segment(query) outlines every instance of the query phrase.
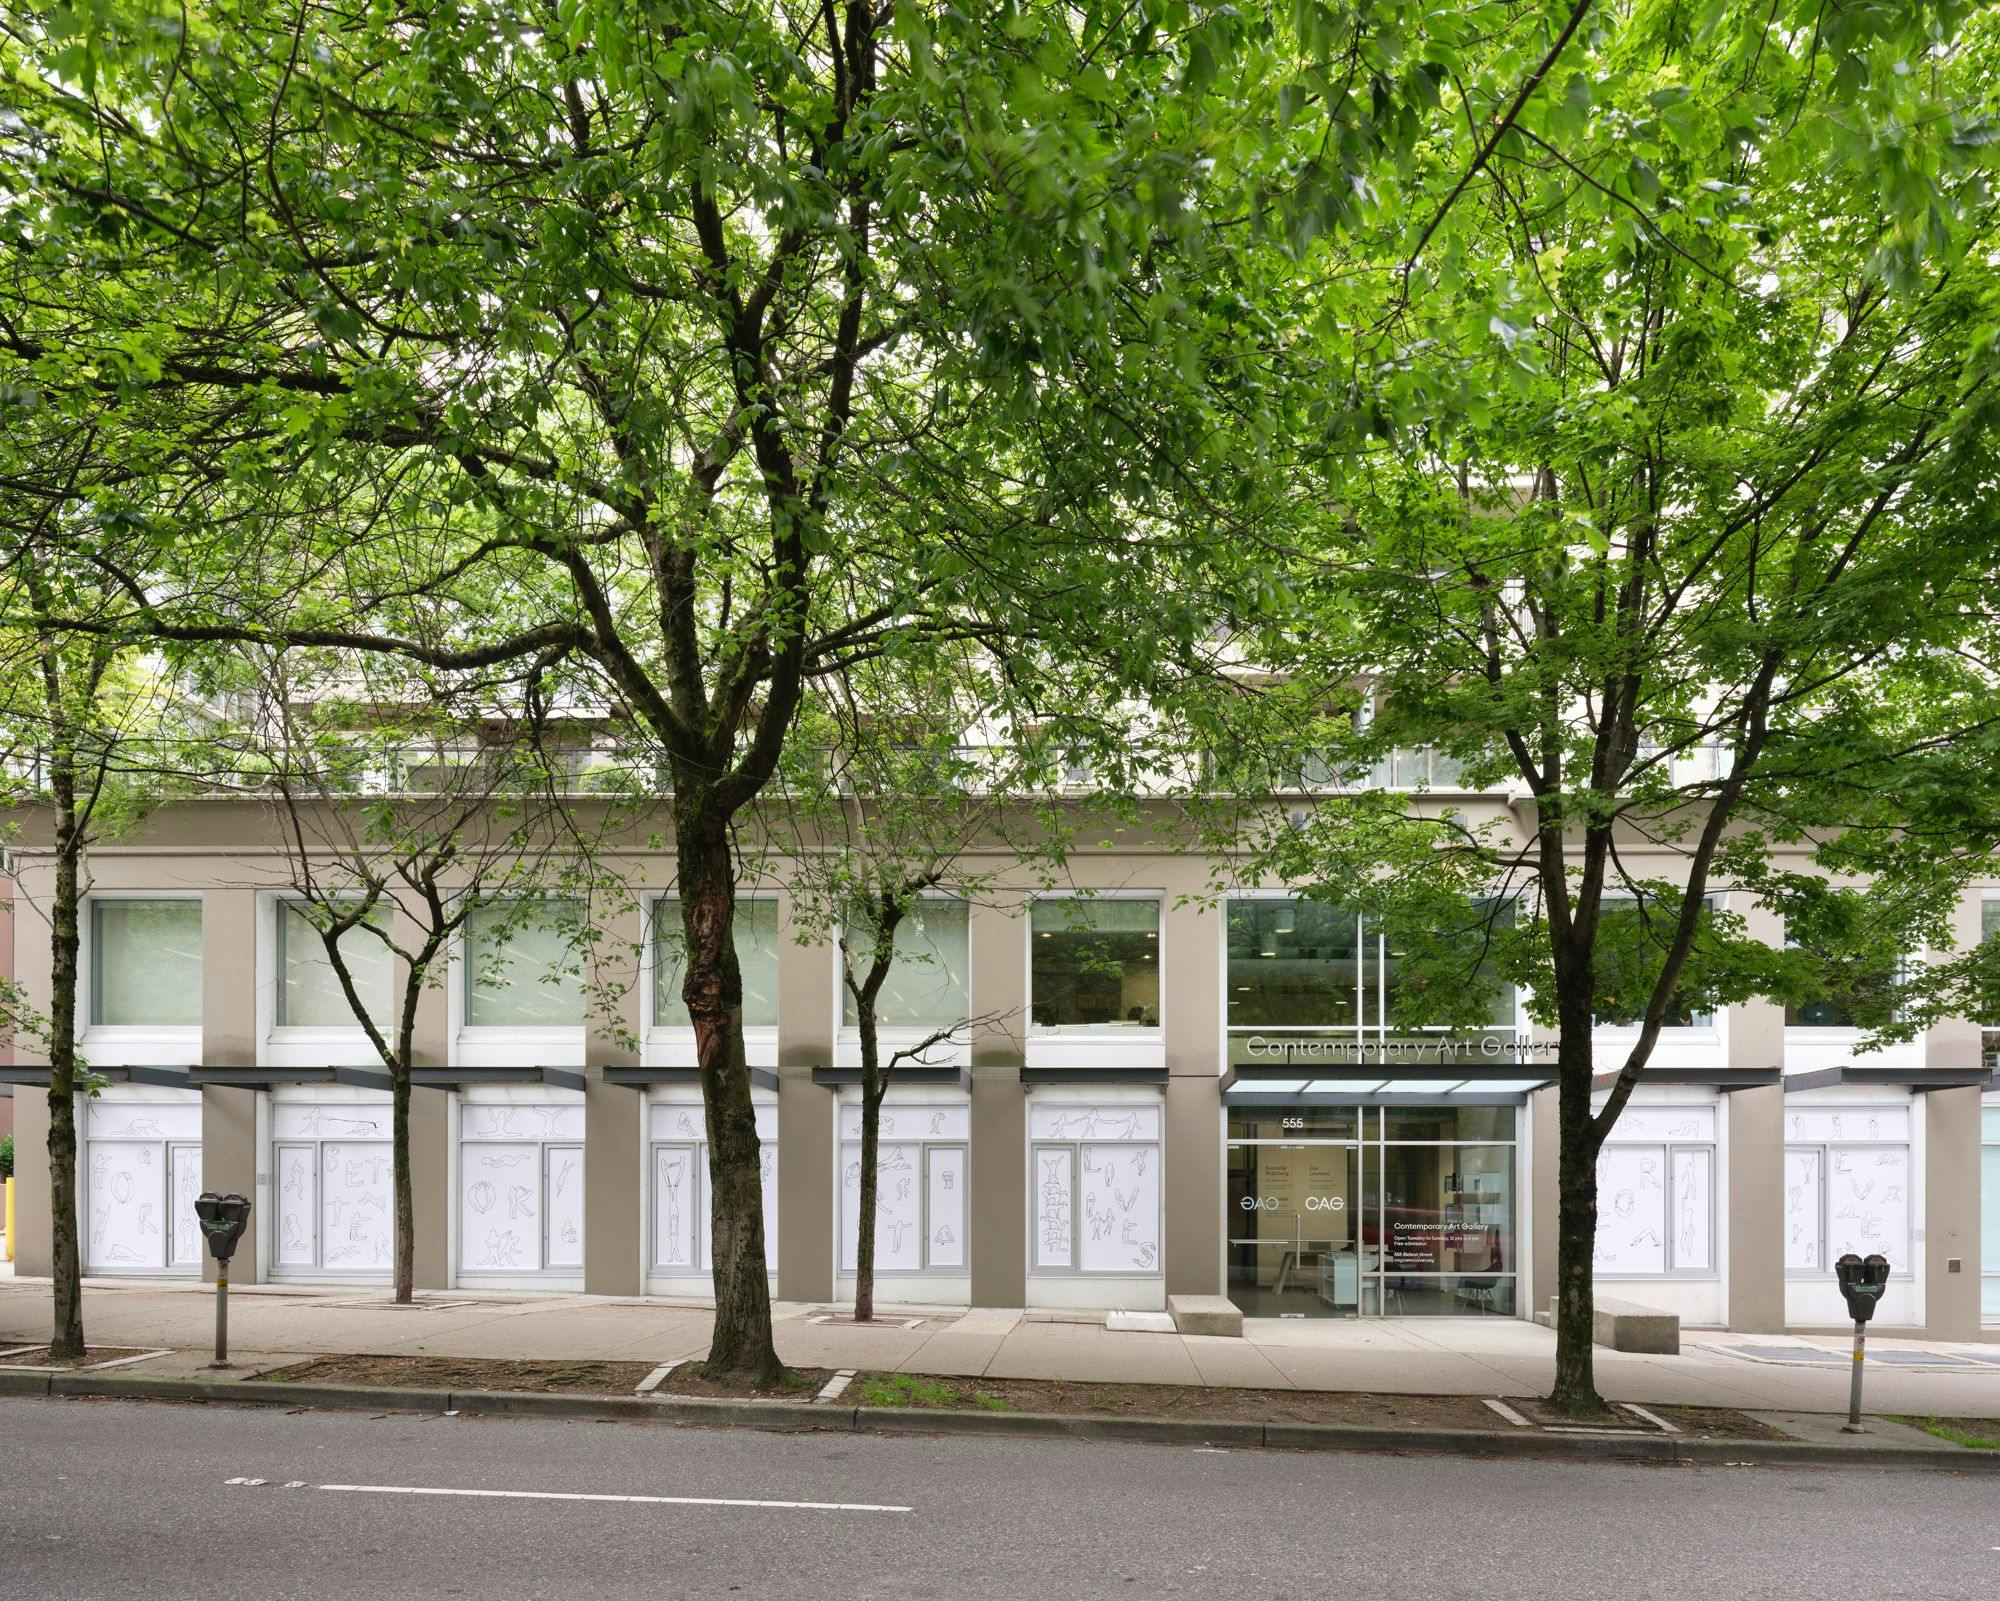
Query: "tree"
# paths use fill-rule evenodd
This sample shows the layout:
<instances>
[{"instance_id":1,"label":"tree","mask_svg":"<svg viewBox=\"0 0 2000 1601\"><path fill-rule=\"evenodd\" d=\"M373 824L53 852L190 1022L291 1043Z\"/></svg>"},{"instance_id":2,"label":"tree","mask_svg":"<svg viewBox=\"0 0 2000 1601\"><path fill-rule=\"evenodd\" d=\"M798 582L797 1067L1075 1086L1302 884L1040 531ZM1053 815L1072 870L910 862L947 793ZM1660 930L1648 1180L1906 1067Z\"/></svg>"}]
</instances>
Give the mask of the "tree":
<instances>
[{"instance_id":1,"label":"tree","mask_svg":"<svg viewBox=\"0 0 2000 1601\"><path fill-rule=\"evenodd\" d=\"M909 984L945 960L925 934L926 899L946 894L965 908L1018 894L1022 874L1045 881L1060 873L1080 829L1092 816L1110 816L1149 763L1129 709L1106 704L1085 678L1048 665L1036 676L1002 674L983 652L959 648L912 654L851 668L805 715L783 785L770 806L766 835L791 839L785 870L795 929L810 942L830 940L838 953L840 985L859 1045L861 1127L857 1206L855 1318L873 1318L881 1108L898 1068L949 1042L963 1042L986 1018L966 1012L926 1018L919 1034L884 1054L882 1003L885 988L900 965ZM1097 781L1086 796L1059 793L1064 768L1087 760ZM1039 709L1050 702L1063 708L1052 722Z\"/></svg>"},{"instance_id":2,"label":"tree","mask_svg":"<svg viewBox=\"0 0 2000 1601\"><path fill-rule=\"evenodd\" d=\"M78 1358L85 1352L77 1198L77 1094L96 1095L103 1081L81 1060L77 1048L80 920L92 847L134 825L148 806L193 779L208 713L185 697L175 662L147 658L112 635L87 636L46 626L0 630L0 805L48 809L54 881L46 911L51 951L51 987L46 1014L31 1013L15 985L0 1000L8 1033L27 1033L47 1051L53 1307L52 1358ZM89 511L67 493L29 494L0 494L0 579L12 615L48 618L56 609L92 615L116 604L100 574L74 559L69 528ZM89 448L86 443L51 448L42 465L75 468ZM28 906L18 895L12 903L17 919Z\"/></svg>"},{"instance_id":3,"label":"tree","mask_svg":"<svg viewBox=\"0 0 2000 1601\"><path fill-rule=\"evenodd\" d=\"M0 376L59 416L84 417L109 394L133 398L160 465L133 489L153 551L117 569L133 635L392 651L441 672L562 653L587 660L655 746L670 786L691 1011L708 1117L717 1312L710 1370L766 1382L776 1375L733 932L733 826L771 781L809 684L916 639L1089 638L1122 683L1202 635L1207 618L1159 586L1156 562L1201 525L1242 527L1253 479L1222 420L1259 414L1263 389L1231 353L1250 336L1240 299L1209 269L1203 187L1224 182L1239 216L1255 193L1311 231L1349 208L1355 167L1409 132L1409 100L1431 82L1373 20L1321 18L1305 48L1228 10L716 6L706 0L598 0L553 11L482 2L412 17L305 6L282 22L239 0L214 0L162 27L143 6L55 7L4 27L8 279L0 294ZM1331 127L1324 160L1266 151L1250 132L1277 115L1276 89L1315 71ZM441 632L398 631L414 596L453 614ZM1145 613L1154 630L1106 632L1104 618ZM306 511L342 508L325 530Z\"/></svg>"},{"instance_id":4,"label":"tree","mask_svg":"<svg viewBox=\"0 0 2000 1601\"><path fill-rule=\"evenodd\" d=\"M393 1287L397 1303L413 1300L415 1227L409 1147L409 1111L419 1011L424 995L445 983L455 947L476 915L485 914L480 946L500 954L523 922L547 904L550 887L579 886L587 904L599 859L567 803L572 780L567 752L554 748L545 681L531 666L524 683L464 685L407 667L398 658L366 655L337 664L317 652L255 656L260 714L245 732L244 762L274 802L292 898L279 915L298 915L316 935L350 1013L389 1078L392 1114ZM582 977L594 919L584 914L567 927Z\"/></svg>"},{"instance_id":5,"label":"tree","mask_svg":"<svg viewBox=\"0 0 2000 1601\"><path fill-rule=\"evenodd\" d=\"M1499 985L1525 984L1532 1013L1558 1031L1560 1204L1555 1405L1572 1414L1598 1411L1591 1343L1596 1159L1672 1014L1688 1005L1849 989L1881 1039L1906 1034L1977 988L1977 958L1956 955L1897 977L1888 953L1950 946L1946 909L1996 844L1989 487L1994 478L1993 210L1981 169L1990 28L1928 35L1913 14L1875 15L1833 40L1774 21L1636 5L1598 13L1541 94L1494 134L1486 102L1466 107L1484 179L1389 272L1409 287L1402 332L1439 343L1431 382L1464 386L1464 402L1330 474L1282 565L1291 605L1283 619L1242 615L1247 651L1285 675L1277 686L1234 696L1241 727L1351 774L1407 748L1436 751L1468 788L1513 790L1521 818L1379 790L1328 797L1266 835L1265 865L1382 919L1428 984L1404 983L1405 1023L1481 1021ZM1635 1037L1601 1106L1593 1108L1593 1017L1631 1021ZM1784 916L1795 946L1778 951L1708 901L1722 887Z\"/></svg>"}]
</instances>

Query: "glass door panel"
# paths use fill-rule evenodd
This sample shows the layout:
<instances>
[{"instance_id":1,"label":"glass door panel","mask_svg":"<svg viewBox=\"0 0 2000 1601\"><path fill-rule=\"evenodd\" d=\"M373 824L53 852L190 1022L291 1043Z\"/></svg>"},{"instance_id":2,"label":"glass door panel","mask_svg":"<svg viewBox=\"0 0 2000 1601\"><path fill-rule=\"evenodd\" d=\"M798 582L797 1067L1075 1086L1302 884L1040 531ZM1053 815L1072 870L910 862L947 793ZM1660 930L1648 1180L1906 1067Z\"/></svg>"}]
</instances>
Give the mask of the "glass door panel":
<instances>
[{"instance_id":1,"label":"glass door panel","mask_svg":"<svg viewBox=\"0 0 2000 1601\"><path fill-rule=\"evenodd\" d=\"M1244 1144L1229 1148L1229 1295L1250 1316L1353 1316L1360 1311L1363 1271L1356 1209L1361 1197L1361 1152L1358 1146L1326 1144Z\"/></svg>"}]
</instances>

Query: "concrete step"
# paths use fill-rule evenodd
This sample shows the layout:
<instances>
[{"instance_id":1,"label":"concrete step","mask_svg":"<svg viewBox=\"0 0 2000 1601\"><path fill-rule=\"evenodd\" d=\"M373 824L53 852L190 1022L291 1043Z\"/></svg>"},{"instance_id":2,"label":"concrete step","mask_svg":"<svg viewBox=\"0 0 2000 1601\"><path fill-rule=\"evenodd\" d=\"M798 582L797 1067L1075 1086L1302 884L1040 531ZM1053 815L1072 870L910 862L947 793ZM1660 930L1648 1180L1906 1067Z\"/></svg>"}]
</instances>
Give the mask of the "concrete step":
<instances>
[{"instance_id":1,"label":"concrete step","mask_svg":"<svg viewBox=\"0 0 2000 1601\"><path fill-rule=\"evenodd\" d=\"M1241 1337L1243 1333L1243 1313L1230 1300L1221 1296L1169 1295L1168 1311L1178 1332L1184 1335L1199 1335Z\"/></svg>"}]
</instances>

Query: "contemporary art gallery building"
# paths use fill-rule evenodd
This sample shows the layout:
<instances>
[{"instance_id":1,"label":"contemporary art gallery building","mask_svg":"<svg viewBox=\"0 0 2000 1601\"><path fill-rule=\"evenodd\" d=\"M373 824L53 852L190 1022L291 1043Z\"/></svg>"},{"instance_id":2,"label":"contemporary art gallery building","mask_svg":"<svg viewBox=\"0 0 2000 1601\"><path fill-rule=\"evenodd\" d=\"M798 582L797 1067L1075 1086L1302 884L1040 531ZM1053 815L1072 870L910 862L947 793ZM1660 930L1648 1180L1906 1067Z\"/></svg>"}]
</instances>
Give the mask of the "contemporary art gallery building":
<instances>
[{"instance_id":1,"label":"contemporary art gallery building","mask_svg":"<svg viewBox=\"0 0 2000 1601\"><path fill-rule=\"evenodd\" d=\"M970 1018L957 1038L898 1071L883 1120L877 1259L883 1300L1018 1307L1159 1308L1169 1294L1228 1294L1251 1316L1527 1316L1553 1294L1556 1197L1553 1043L1506 1003L1480 1029L1409 1034L1391 1028L1398 952L1353 914L1253 884L1214 894L1215 862L1137 829L1081 853L1066 885L927 902L913 937L928 957L893 974L881 1009L890 1048ZM237 1279L328 1285L384 1282L391 1256L386 1082L294 903L269 807L223 798L174 806L93 855L83 922L81 1047L108 1087L80 1107L79 1205L87 1274L159 1277L203 1271L190 1202L201 1189L240 1190L256 1204ZM1990 1081L1997 1033L1967 1019L1876 1051L1833 1003L1792 1010L1763 1002L1674 1019L1602 1156L1597 1273L1611 1294L1678 1313L1687 1325L1774 1331L1840 1322L1831 1264L1843 1251L1882 1252L1894 1266L1880 1325L1953 1338L2000 1334L2000 1097ZM421 1018L413 1133L418 1284L700 1298L708 1291L708 1167L692 1037L678 994L672 857L652 839L618 858L630 898L600 914L624 972L607 1022L533 908L496 957L477 913ZM781 866L741 888L738 931L776 1293L826 1303L851 1293L858 1187L858 1048L829 944L800 942ZM17 1272L48 1272L45 1071L23 1044L12 1067L19 1153ZM50 860L29 842L15 852L14 968L35 1003L48 1000ZM1960 906L1960 942L2000 929L2000 875ZM1597 1030L1598 1062L1615 1069L1632 1035L1611 1023ZM1777 920L1743 905L1754 930L1782 941ZM366 979L385 994L392 975L379 960Z\"/></svg>"}]
</instances>

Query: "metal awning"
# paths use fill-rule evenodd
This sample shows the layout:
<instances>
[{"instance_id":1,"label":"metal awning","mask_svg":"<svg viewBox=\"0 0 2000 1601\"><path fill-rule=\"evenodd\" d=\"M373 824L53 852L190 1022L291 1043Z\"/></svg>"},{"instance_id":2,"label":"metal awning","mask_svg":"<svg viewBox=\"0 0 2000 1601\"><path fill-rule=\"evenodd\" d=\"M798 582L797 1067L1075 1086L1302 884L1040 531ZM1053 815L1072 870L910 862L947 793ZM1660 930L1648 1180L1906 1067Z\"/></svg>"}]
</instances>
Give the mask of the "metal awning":
<instances>
[{"instance_id":1,"label":"metal awning","mask_svg":"<svg viewBox=\"0 0 2000 1601\"><path fill-rule=\"evenodd\" d=\"M1022 1067L1019 1081L1028 1088L1044 1085L1066 1085L1164 1087L1170 1075L1165 1067L1113 1067L1097 1065Z\"/></svg>"},{"instance_id":2,"label":"metal awning","mask_svg":"<svg viewBox=\"0 0 2000 1601\"><path fill-rule=\"evenodd\" d=\"M602 1070L605 1082L637 1089L665 1085L700 1085L701 1071L694 1067L617 1067ZM775 1069L752 1067L747 1070L753 1088L776 1092L779 1087L779 1079Z\"/></svg>"},{"instance_id":3,"label":"metal awning","mask_svg":"<svg viewBox=\"0 0 2000 1601\"><path fill-rule=\"evenodd\" d=\"M955 1087L970 1091L971 1077L969 1068L961 1066L940 1066L920 1064L898 1065L886 1075L891 1087ZM812 1083L834 1090L861 1084L862 1068L855 1067L816 1067L811 1070Z\"/></svg>"},{"instance_id":4,"label":"metal awning","mask_svg":"<svg viewBox=\"0 0 2000 1601\"><path fill-rule=\"evenodd\" d=\"M191 1088L189 1067L135 1065L79 1069L79 1073L86 1071L108 1082L181 1089ZM51 1069L46 1064L38 1065L12 1065L0 1067L0 1083L18 1086L47 1088Z\"/></svg>"},{"instance_id":5,"label":"metal awning","mask_svg":"<svg viewBox=\"0 0 2000 1601\"><path fill-rule=\"evenodd\" d=\"M1723 1093L1778 1085L1783 1077L1781 1069L1774 1067L1683 1066L1653 1067L1641 1068L1638 1078L1638 1087L1669 1085L1688 1085L1715 1088ZM1593 1093L1608 1093L1616 1083L1617 1073L1594 1075L1592 1082Z\"/></svg>"},{"instance_id":6,"label":"metal awning","mask_svg":"<svg viewBox=\"0 0 2000 1601\"><path fill-rule=\"evenodd\" d=\"M1986 1067L1894 1067L1863 1064L1843 1064L1834 1067L1787 1075L1783 1079L1785 1093L1791 1093L1846 1086L1901 1088L1920 1093L1953 1088L1986 1087L1994 1083L1995 1075Z\"/></svg>"},{"instance_id":7,"label":"metal awning","mask_svg":"<svg viewBox=\"0 0 2000 1601\"><path fill-rule=\"evenodd\" d=\"M1342 1072L1315 1074L1279 1064L1246 1064L1230 1068L1222 1080L1222 1101L1232 1106L1395 1104L1513 1104L1555 1080L1552 1072L1515 1063L1399 1063L1391 1067L1344 1067Z\"/></svg>"},{"instance_id":8,"label":"metal awning","mask_svg":"<svg viewBox=\"0 0 2000 1601\"><path fill-rule=\"evenodd\" d=\"M188 1081L193 1085L269 1090L279 1085L329 1084L387 1092L393 1088L392 1079L385 1069L347 1066L236 1067L199 1066L188 1069Z\"/></svg>"},{"instance_id":9,"label":"metal awning","mask_svg":"<svg viewBox=\"0 0 2000 1601\"><path fill-rule=\"evenodd\" d=\"M415 1068L410 1072L413 1086L445 1090L460 1090L471 1085L539 1085L581 1093L585 1089L582 1070L539 1066L500 1066L478 1067L465 1066L450 1068Z\"/></svg>"}]
</instances>

